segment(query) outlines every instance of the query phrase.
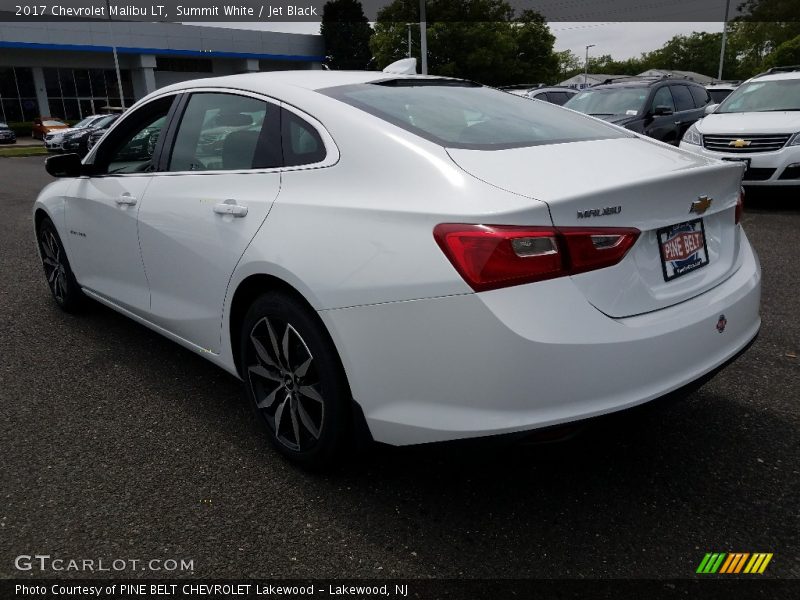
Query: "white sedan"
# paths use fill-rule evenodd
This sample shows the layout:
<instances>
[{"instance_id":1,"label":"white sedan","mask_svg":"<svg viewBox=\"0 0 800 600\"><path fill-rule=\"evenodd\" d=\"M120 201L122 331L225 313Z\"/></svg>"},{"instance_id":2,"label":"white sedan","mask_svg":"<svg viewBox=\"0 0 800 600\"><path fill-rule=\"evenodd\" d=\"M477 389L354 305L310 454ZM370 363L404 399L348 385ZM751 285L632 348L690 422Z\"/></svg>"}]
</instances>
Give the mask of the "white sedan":
<instances>
[{"instance_id":1,"label":"white sedan","mask_svg":"<svg viewBox=\"0 0 800 600\"><path fill-rule=\"evenodd\" d=\"M163 88L140 101L121 118L81 163L75 154L51 157L46 169L60 178L43 190L34 205L35 230L46 277L58 305L72 312L89 296L198 353L239 378L276 449L303 464L327 464L358 437L400 445L519 432L578 420L638 405L706 379L747 347L759 331L760 266L740 225L742 165L697 156L548 103L534 102L466 81L379 72L302 71L237 75L186 82Z\"/></svg>"}]
</instances>

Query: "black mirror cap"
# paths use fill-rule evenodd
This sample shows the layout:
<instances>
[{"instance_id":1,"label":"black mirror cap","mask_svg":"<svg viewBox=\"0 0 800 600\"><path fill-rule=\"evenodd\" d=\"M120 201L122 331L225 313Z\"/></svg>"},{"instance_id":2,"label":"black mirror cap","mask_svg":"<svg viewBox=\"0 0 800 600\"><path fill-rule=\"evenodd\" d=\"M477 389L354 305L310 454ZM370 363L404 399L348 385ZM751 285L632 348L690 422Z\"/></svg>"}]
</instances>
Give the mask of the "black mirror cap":
<instances>
[{"instance_id":1,"label":"black mirror cap","mask_svg":"<svg viewBox=\"0 0 800 600\"><path fill-rule=\"evenodd\" d=\"M45 168L48 173L55 177L78 177L83 174L83 167L80 156L74 153L55 155L47 158L45 162Z\"/></svg>"},{"instance_id":2,"label":"black mirror cap","mask_svg":"<svg viewBox=\"0 0 800 600\"><path fill-rule=\"evenodd\" d=\"M667 106L659 105L661 106L656 106L653 112L654 116L668 116L674 114L673 109Z\"/></svg>"}]
</instances>

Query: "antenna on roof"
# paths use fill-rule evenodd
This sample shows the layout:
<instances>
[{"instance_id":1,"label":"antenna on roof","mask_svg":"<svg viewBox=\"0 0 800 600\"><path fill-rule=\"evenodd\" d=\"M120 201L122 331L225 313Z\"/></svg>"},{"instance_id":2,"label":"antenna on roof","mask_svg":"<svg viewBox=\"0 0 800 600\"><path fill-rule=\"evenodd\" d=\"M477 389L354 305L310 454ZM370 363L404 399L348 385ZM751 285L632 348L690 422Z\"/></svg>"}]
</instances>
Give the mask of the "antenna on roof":
<instances>
[{"instance_id":1,"label":"antenna on roof","mask_svg":"<svg viewBox=\"0 0 800 600\"><path fill-rule=\"evenodd\" d=\"M405 58L392 63L382 70L384 73L397 74L417 74L417 70L416 66L417 64L416 58Z\"/></svg>"}]
</instances>

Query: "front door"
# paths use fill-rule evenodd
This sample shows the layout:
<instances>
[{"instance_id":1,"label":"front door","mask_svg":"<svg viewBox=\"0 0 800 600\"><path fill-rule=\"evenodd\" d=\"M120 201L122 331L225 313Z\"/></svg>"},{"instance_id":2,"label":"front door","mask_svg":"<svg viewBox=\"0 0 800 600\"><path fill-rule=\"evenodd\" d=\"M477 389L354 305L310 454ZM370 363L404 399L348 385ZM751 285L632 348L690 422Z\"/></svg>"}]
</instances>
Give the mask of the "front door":
<instances>
[{"instance_id":1,"label":"front door","mask_svg":"<svg viewBox=\"0 0 800 600\"><path fill-rule=\"evenodd\" d=\"M66 226L71 264L81 286L131 311L141 315L149 311L150 297L139 246L137 220L138 212L148 187L151 183L155 147L174 98L152 101L126 117L97 150L93 161L94 173L89 177L81 177L71 189L71 194L66 203Z\"/></svg>"},{"instance_id":2,"label":"front door","mask_svg":"<svg viewBox=\"0 0 800 600\"><path fill-rule=\"evenodd\" d=\"M669 87L665 85L656 90L650 107L648 121L645 130L646 135L655 139L676 145L679 141L676 119L674 115L675 111L675 104L671 93ZM658 114L658 109L667 109L665 114Z\"/></svg>"},{"instance_id":3,"label":"front door","mask_svg":"<svg viewBox=\"0 0 800 600\"><path fill-rule=\"evenodd\" d=\"M172 144L166 170L154 177L139 211L139 236L143 260L151 291L151 320L178 336L213 353L219 353L221 344L221 315L228 284L237 262L264 221L281 188L280 111L279 106L249 95L209 92L198 92L190 95Z\"/></svg>"}]
</instances>

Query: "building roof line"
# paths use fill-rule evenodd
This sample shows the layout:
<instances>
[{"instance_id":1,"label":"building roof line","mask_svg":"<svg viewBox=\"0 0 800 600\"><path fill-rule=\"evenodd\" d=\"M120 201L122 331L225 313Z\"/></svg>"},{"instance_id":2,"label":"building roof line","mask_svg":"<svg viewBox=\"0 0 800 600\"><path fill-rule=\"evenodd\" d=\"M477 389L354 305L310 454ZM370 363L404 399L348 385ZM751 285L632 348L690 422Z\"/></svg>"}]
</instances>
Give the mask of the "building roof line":
<instances>
[{"instance_id":1,"label":"building roof line","mask_svg":"<svg viewBox=\"0 0 800 600\"><path fill-rule=\"evenodd\" d=\"M301 62L320 62L324 60L325 56L293 55L223 51L212 51L154 48L127 47L117 46L117 52L121 54L148 54L170 56L253 59ZM39 50L48 50L86 52L112 52L112 46L60 44L6 41L0 41L0 48L9 48Z\"/></svg>"}]
</instances>

